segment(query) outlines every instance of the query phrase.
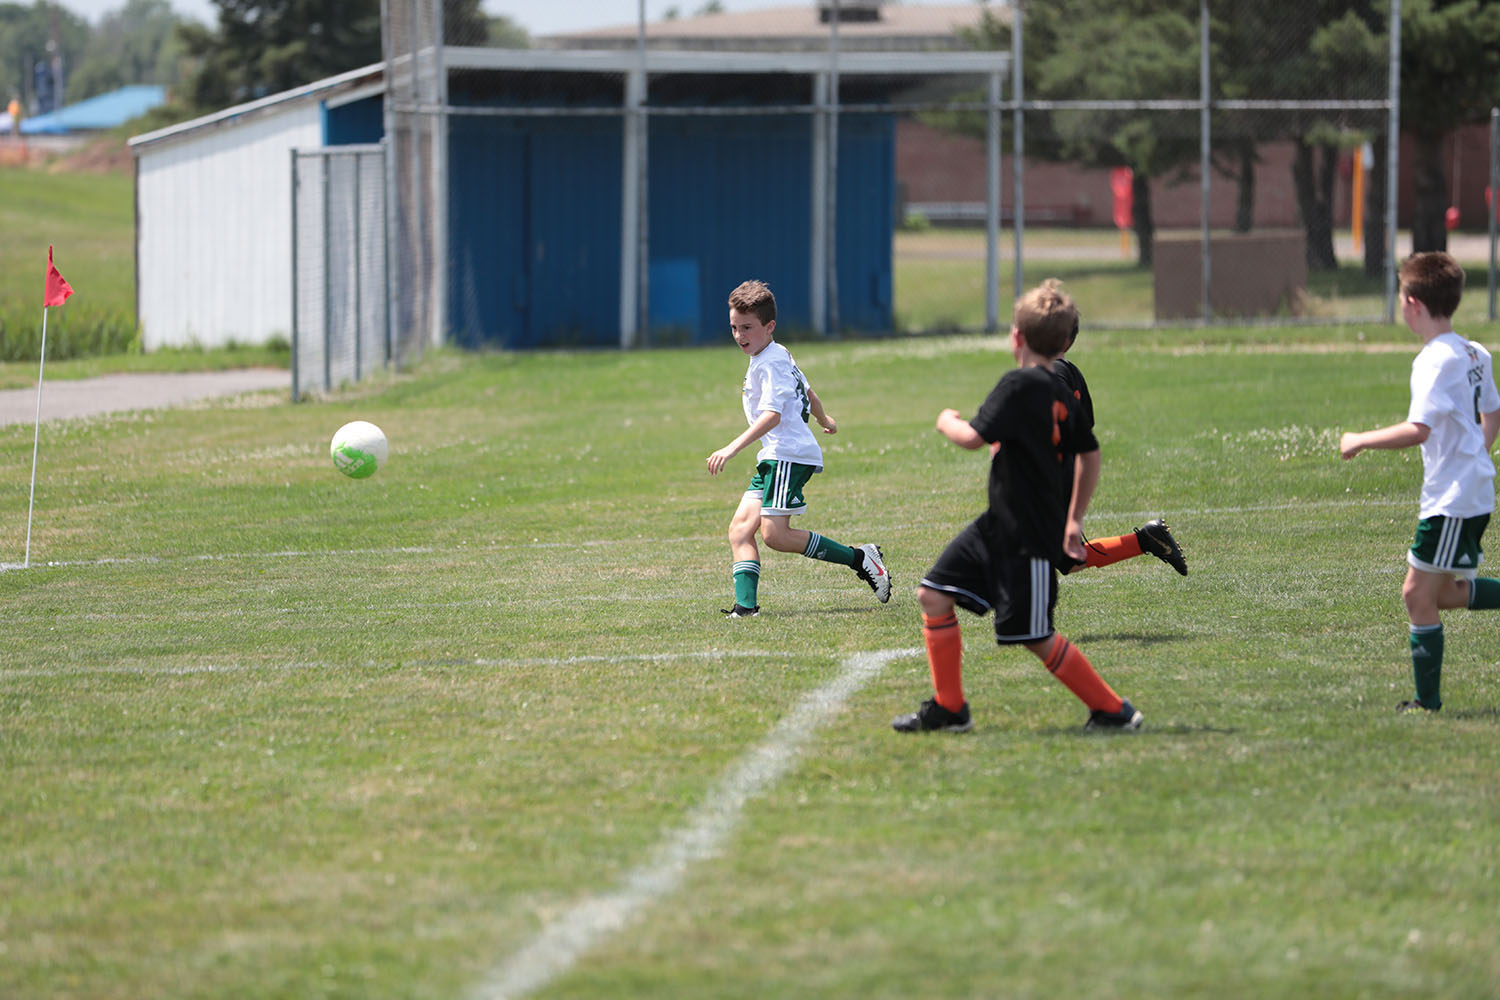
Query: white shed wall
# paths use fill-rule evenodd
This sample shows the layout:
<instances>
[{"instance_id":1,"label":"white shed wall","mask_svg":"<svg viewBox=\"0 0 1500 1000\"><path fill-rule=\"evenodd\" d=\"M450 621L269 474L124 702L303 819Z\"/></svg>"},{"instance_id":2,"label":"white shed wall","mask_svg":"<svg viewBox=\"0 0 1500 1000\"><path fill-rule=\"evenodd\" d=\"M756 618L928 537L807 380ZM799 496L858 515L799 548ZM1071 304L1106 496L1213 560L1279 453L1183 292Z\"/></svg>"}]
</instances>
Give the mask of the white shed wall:
<instances>
[{"instance_id":1,"label":"white shed wall","mask_svg":"<svg viewBox=\"0 0 1500 1000\"><path fill-rule=\"evenodd\" d=\"M292 326L290 149L322 146L322 113L319 101L305 102L140 150L136 166L138 309L145 348L193 345L262 344L277 336L289 339Z\"/></svg>"}]
</instances>

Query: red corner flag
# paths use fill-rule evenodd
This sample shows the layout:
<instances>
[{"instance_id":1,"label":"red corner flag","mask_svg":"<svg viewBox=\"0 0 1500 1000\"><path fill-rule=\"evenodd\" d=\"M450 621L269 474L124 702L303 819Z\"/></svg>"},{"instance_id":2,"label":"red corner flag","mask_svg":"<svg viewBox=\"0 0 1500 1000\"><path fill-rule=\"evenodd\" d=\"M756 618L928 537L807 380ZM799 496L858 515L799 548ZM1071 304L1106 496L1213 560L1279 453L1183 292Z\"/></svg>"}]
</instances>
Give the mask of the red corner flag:
<instances>
[{"instance_id":1,"label":"red corner flag","mask_svg":"<svg viewBox=\"0 0 1500 1000\"><path fill-rule=\"evenodd\" d=\"M49 245L48 262L44 302L44 307L61 306L74 291L70 285L53 264L53 247Z\"/></svg>"}]
</instances>

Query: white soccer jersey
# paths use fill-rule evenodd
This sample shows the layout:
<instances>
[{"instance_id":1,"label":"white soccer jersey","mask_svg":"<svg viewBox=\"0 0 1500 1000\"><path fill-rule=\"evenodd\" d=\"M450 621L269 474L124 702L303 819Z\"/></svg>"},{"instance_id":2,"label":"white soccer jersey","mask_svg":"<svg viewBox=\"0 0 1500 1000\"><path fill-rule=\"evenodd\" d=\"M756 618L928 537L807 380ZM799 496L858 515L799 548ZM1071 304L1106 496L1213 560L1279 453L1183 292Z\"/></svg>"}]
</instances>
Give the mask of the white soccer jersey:
<instances>
[{"instance_id":1,"label":"white soccer jersey","mask_svg":"<svg viewBox=\"0 0 1500 1000\"><path fill-rule=\"evenodd\" d=\"M1409 421L1425 424L1431 432L1421 447L1424 471L1420 516L1472 517L1494 511L1494 480L1496 469L1486 448L1479 416L1500 409L1500 396L1493 377L1491 355L1484 347L1449 331L1427 342L1412 363Z\"/></svg>"},{"instance_id":2,"label":"white soccer jersey","mask_svg":"<svg viewBox=\"0 0 1500 1000\"><path fill-rule=\"evenodd\" d=\"M773 340L750 360L742 390L743 409L748 423L753 425L760 415L772 409L781 414L780 422L762 437L757 462L776 460L815 466L821 469L823 461L821 449L809 426L810 410L806 381L787 350Z\"/></svg>"}]
</instances>

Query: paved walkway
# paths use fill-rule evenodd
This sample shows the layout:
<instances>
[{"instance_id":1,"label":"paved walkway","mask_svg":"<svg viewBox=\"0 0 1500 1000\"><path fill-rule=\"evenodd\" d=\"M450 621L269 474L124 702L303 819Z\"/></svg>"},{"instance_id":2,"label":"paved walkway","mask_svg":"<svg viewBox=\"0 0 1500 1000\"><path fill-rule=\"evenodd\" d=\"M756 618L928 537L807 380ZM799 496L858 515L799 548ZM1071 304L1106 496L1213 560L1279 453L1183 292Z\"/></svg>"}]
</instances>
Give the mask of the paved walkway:
<instances>
[{"instance_id":1,"label":"paved walkway","mask_svg":"<svg viewBox=\"0 0 1500 1000\"><path fill-rule=\"evenodd\" d=\"M43 380L40 417L45 421L76 418L117 411L165 408L206 399L268 389L281 389L290 393L291 379L288 370L265 368L212 372L114 374L90 378ZM0 426L35 422L37 415L37 391L35 385L25 389L0 390Z\"/></svg>"}]
</instances>

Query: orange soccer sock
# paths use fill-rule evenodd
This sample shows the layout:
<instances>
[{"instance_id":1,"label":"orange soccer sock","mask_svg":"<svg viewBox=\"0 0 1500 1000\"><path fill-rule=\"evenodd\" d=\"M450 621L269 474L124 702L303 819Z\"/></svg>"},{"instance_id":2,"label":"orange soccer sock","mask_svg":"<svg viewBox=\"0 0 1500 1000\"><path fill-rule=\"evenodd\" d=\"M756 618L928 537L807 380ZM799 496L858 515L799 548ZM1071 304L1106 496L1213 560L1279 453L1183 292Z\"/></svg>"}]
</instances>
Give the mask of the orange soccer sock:
<instances>
[{"instance_id":1,"label":"orange soccer sock","mask_svg":"<svg viewBox=\"0 0 1500 1000\"><path fill-rule=\"evenodd\" d=\"M1043 661L1049 671L1055 676L1091 710L1103 711L1112 714L1121 711L1123 701L1098 674L1080 650L1060 634L1055 634L1053 643Z\"/></svg>"},{"instance_id":2,"label":"orange soccer sock","mask_svg":"<svg viewBox=\"0 0 1500 1000\"><path fill-rule=\"evenodd\" d=\"M1084 545L1086 552L1086 567L1101 567L1141 555L1143 551L1137 534L1133 531L1129 534L1107 538L1087 540Z\"/></svg>"},{"instance_id":3,"label":"orange soccer sock","mask_svg":"<svg viewBox=\"0 0 1500 1000\"><path fill-rule=\"evenodd\" d=\"M950 612L943 617L933 618L923 614L923 637L928 656L930 670L937 702L951 712L959 712L965 704L961 678L962 652L962 639L956 613Z\"/></svg>"}]
</instances>

